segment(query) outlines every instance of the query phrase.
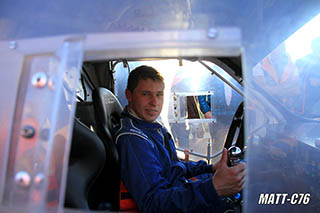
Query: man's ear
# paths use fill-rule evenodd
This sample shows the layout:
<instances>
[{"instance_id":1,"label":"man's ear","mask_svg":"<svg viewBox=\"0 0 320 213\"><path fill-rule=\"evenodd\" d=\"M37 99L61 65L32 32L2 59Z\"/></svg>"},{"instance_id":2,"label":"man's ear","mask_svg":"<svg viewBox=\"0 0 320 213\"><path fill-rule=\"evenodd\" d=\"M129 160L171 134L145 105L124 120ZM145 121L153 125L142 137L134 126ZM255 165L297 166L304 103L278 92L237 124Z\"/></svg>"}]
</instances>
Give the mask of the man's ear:
<instances>
[{"instance_id":1,"label":"man's ear","mask_svg":"<svg viewBox=\"0 0 320 213\"><path fill-rule=\"evenodd\" d=\"M132 101L132 94L130 90L126 89L125 92L126 97L129 103Z\"/></svg>"}]
</instances>

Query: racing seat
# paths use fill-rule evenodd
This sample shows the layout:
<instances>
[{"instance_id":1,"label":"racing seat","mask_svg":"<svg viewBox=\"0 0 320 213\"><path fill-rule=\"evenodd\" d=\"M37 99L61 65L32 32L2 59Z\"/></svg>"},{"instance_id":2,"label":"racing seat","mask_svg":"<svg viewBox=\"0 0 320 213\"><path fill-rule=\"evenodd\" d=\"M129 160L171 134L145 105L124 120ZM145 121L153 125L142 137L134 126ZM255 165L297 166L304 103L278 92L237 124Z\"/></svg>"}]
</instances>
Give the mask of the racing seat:
<instances>
[{"instance_id":1,"label":"racing seat","mask_svg":"<svg viewBox=\"0 0 320 213\"><path fill-rule=\"evenodd\" d=\"M92 193L93 187L96 183L97 178L101 172L103 168L106 157L105 152L104 146L102 142L97 135L96 135L87 127L77 119L75 119L74 124L72 140L71 149L69 160L69 166L67 178L67 182L65 198L65 207L76 208L86 210L90 210L90 205L89 196L91 200L96 200L96 194Z\"/></svg>"},{"instance_id":2,"label":"racing seat","mask_svg":"<svg viewBox=\"0 0 320 213\"><path fill-rule=\"evenodd\" d=\"M111 203L111 210L115 211L119 211L119 201L120 179L120 167L119 158L116 146L113 140L111 132L115 125L119 123L120 115L122 111L122 107L120 103L116 97L112 92L105 88L96 88L92 94L95 116L97 126L96 131L97 135L100 137L104 144L106 153L106 162L102 174L99 178L98 182L100 187L99 189L101 194L106 198L105 202Z\"/></svg>"}]
</instances>

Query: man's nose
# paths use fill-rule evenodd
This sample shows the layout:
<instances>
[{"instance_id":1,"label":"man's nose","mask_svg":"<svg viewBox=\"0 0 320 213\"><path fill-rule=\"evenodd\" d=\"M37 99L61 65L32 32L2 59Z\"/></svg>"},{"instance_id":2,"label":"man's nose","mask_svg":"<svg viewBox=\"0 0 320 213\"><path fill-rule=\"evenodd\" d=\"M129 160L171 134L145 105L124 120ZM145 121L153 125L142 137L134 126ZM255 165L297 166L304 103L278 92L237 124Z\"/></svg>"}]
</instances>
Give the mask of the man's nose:
<instances>
[{"instance_id":1,"label":"man's nose","mask_svg":"<svg viewBox=\"0 0 320 213\"><path fill-rule=\"evenodd\" d=\"M151 103L153 105L157 105L158 103L158 97L156 95L152 95L151 98L150 104Z\"/></svg>"}]
</instances>

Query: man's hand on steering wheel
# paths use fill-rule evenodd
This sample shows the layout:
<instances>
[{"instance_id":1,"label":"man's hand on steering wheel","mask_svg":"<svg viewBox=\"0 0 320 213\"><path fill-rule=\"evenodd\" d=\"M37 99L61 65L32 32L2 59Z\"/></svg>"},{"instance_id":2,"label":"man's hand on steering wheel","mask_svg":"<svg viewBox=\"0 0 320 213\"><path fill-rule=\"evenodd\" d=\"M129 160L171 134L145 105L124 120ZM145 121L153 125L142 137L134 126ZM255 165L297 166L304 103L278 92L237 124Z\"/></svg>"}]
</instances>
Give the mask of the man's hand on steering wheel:
<instances>
[{"instance_id":1,"label":"man's hand on steering wheel","mask_svg":"<svg viewBox=\"0 0 320 213\"><path fill-rule=\"evenodd\" d=\"M232 167L228 167L227 163L228 159L227 149L224 149L222 155L221 159L217 164L215 173L212 180L215 188L219 196L226 196L234 194L240 192L243 188L245 180L245 171L246 167L245 163L241 162L237 165Z\"/></svg>"}]
</instances>

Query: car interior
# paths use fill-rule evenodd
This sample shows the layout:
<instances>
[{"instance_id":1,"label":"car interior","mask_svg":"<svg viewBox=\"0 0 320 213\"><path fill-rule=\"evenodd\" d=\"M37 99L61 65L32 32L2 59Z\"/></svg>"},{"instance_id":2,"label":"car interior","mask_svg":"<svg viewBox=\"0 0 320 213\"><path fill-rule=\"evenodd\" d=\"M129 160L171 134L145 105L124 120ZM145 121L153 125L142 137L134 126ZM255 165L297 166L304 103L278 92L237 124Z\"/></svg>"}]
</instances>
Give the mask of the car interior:
<instances>
[{"instance_id":1,"label":"car interior","mask_svg":"<svg viewBox=\"0 0 320 213\"><path fill-rule=\"evenodd\" d=\"M70 155L65 198L65 207L70 208L88 210L99 210L120 211L120 182L119 159L118 153L114 142L111 135L113 127L118 124L123 107L115 95L114 78L113 74L115 66L121 62L126 65L126 60L112 60L105 62L98 61L90 62L84 62L82 67L77 94L77 101L72 138L72 142ZM234 135L237 134L237 139L239 145L243 148L243 104L240 104L235 116L232 126L229 131L226 144L229 148L234 140ZM226 67L230 75L242 82L240 58L211 58L214 62Z\"/></svg>"}]
</instances>

